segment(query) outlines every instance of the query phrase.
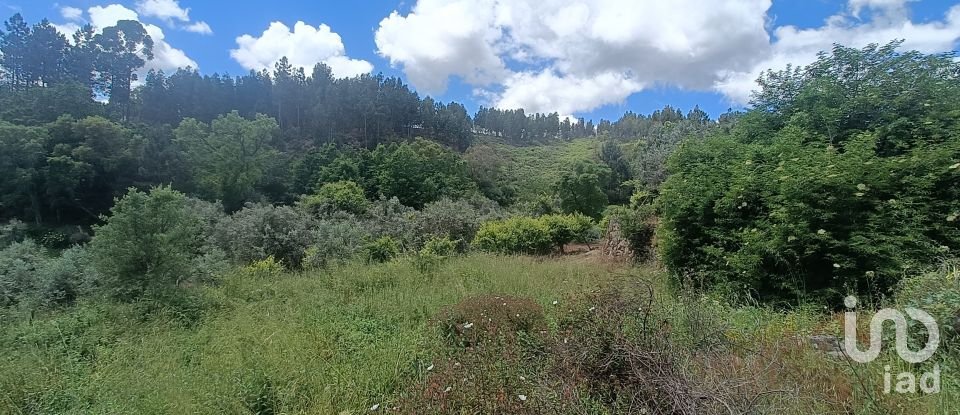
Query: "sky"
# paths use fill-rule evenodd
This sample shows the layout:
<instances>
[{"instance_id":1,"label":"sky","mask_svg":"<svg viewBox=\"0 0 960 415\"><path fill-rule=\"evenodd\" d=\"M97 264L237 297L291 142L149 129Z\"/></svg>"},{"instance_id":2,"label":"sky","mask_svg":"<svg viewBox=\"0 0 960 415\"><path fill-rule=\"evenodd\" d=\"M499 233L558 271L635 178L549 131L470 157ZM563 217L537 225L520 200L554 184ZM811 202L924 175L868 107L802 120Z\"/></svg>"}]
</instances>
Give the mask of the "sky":
<instances>
[{"instance_id":1,"label":"sky","mask_svg":"<svg viewBox=\"0 0 960 415\"><path fill-rule=\"evenodd\" d=\"M31 23L47 18L66 34L86 23L108 28L119 20L140 20L155 41L154 58L147 67L171 72L178 67L194 66L204 73L239 74L270 67L283 55L308 71L319 61L329 65L337 77L373 73L400 77L422 96L463 103L472 113L481 105L598 119L616 119L627 110L647 114L668 104L686 111L697 105L714 117L728 110L746 108L757 77L765 69L808 64L835 43L856 47L902 39L904 48L930 53L956 51L960 40L960 1L860 0L659 0L367 0L362 2L277 0L57 0L0 0L0 16L20 13Z\"/></svg>"}]
</instances>

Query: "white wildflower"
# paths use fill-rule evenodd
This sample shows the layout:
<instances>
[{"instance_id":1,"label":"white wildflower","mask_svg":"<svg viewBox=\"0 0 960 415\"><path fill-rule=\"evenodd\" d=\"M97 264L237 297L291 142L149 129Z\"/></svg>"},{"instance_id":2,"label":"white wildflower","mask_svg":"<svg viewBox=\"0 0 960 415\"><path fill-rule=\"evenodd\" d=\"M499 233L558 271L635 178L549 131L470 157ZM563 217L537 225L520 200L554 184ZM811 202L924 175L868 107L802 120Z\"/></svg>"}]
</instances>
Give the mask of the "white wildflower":
<instances>
[{"instance_id":1,"label":"white wildflower","mask_svg":"<svg viewBox=\"0 0 960 415\"><path fill-rule=\"evenodd\" d=\"M379 409L380 405L381 404L374 404L370 409L370 411L377 411Z\"/></svg>"},{"instance_id":2,"label":"white wildflower","mask_svg":"<svg viewBox=\"0 0 960 415\"><path fill-rule=\"evenodd\" d=\"M868 189L867 185L861 183L857 185L857 189L861 191L865 191Z\"/></svg>"},{"instance_id":3,"label":"white wildflower","mask_svg":"<svg viewBox=\"0 0 960 415\"><path fill-rule=\"evenodd\" d=\"M952 165L948 168L952 169L956 169L960 168L960 163L957 163Z\"/></svg>"},{"instance_id":4,"label":"white wildflower","mask_svg":"<svg viewBox=\"0 0 960 415\"><path fill-rule=\"evenodd\" d=\"M840 264L836 263L834 263L833 266L835 269L839 269L841 267Z\"/></svg>"},{"instance_id":5,"label":"white wildflower","mask_svg":"<svg viewBox=\"0 0 960 415\"><path fill-rule=\"evenodd\" d=\"M452 387L448 386L448 387L444 389L444 393L449 393L452 389Z\"/></svg>"},{"instance_id":6,"label":"white wildflower","mask_svg":"<svg viewBox=\"0 0 960 415\"><path fill-rule=\"evenodd\" d=\"M590 307L589 310L590 312L595 311L596 307Z\"/></svg>"},{"instance_id":7,"label":"white wildflower","mask_svg":"<svg viewBox=\"0 0 960 415\"><path fill-rule=\"evenodd\" d=\"M469 329L473 327L474 325L474 323L467 323L463 325L464 330L465 329Z\"/></svg>"},{"instance_id":8,"label":"white wildflower","mask_svg":"<svg viewBox=\"0 0 960 415\"><path fill-rule=\"evenodd\" d=\"M558 300L557 302L556 300L551 303L554 305L558 305Z\"/></svg>"},{"instance_id":9,"label":"white wildflower","mask_svg":"<svg viewBox=\"0 0 960 415\"><path fill-rule=\"evenodd\" d=\"M958 216L960 216L960 214L956 213L954 213L946 217L947 222L953 222L957 220Z\"/></svg>"},{"instance_id":10,"label":"white wildflower","mask_svg":"<svg viewBox=\"0 0 960 415\"><path fill-rule=\"evenodd\" d=\"M521 393L518 397L520 401L525 401L527 400L527 396L522 394Z\"/></svg>"},{"instance_id":11,"label":"white wildflower","mask_svg":"<svg viewBox=\"0 0 960 415\"><path fill-rule=\"evenodd\" d=\"M819 229L817 232L818 235L824 235L828 232L824 229Z\"/></svg>"},{"instance_id":12,"label":"white wildflower","mask_svg":"<svg viewBox=\"0 0 960 415\"><path fill-rule=\"evenodd\" d=\"M431 371L433 370L435 366L432 364L426 368L427 371Z\"/></svg>"}]
</instances>

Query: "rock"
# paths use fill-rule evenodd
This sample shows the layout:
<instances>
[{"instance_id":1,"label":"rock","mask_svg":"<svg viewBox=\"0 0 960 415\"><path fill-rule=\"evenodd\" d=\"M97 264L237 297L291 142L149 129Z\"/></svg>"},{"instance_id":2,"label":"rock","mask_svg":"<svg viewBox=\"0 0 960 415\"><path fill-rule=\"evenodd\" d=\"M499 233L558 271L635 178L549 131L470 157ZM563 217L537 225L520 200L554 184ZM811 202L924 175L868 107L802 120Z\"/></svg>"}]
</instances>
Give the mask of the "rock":
<instances>
[{"instance_id":1,"label":"rock","mask_svg":"<svg viewBox=\"0 0 960 415\"><path fill-rule=\"evenodd\" d=\"M843 357L845 354L842 347L842 340L836 336L830 335L813 335L808 337L808 341L814 349L833 357Z\"/></svg>"},{"instance_id":2,"label":"rock","mask_svg":"<svg viewBox=\"0 0 960 415\"><path fill-rule=\"evenodd\" d=\"M601 255L614 259L628 261L633 259L634 255L630 246L629 241L624 238L621 231L619 222L615 219L611 218L610 222L608 225L606 233L601 243Z\"/></svg>"}]
</instances>

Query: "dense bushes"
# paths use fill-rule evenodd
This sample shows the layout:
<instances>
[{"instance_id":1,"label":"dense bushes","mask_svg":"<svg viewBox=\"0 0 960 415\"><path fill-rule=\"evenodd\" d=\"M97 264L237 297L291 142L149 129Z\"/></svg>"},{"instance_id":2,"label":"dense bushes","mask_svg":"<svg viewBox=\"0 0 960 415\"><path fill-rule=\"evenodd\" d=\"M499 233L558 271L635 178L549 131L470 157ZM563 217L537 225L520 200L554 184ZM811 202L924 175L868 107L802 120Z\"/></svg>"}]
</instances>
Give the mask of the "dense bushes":
<instances>
[{"instance_id":1,"label":"dense bushes","mask_svg":"<svg viewBox=\"0 0 960 415\"><path fill-rule=\"evenodd\" d=\"M861 51L839 48L802 72L769 75L757 100L767 111L754 111L737 124L730 135L684 144L668 165L673 174L661 189L663 217L661 244L664 262L675 272L705 285L749 290L765 298L795 298L810 295L839 304L839 296L852 292L885 294L902 276L960 248L960 228L956 220L960 207L960 116L954 109L960 106L960 81L955 75L960 66L947 57L898 54L891 48L869 47ZM878 99L889 96L890 106ZM847 72L850 67L862 68L855 73ZM785 95L773 92L787 87Z\"/></svg>"},{"instance_id":2,"label":"dense bushes","mask_svg":"<svg viewBox=\"0 0 960 415\"><path fill-rule=\"evenodd\" d=\"M96 266L104 276L100 288L115 297L126 300L133 299L145 294L162 295L190 278L195 258L199 256L202 243L203 222L200 216L188 208L188 199L182 194L167 187L157 187L146 193L131 189L123 198L119 199L103 225L95 228L96 235L90 245Z\"/></svg>"},{"instance_id":3,"label":"dense bushes","mask_svg":"<svg viewBox=\"0 0 960 415\"><path fill-rule=\"evenodd\" d=\"M545 215L538 218L519 216L510 218L500 221L493 221L483 224L477 232L473 242L474 246L479 249L494 252L513 254L531 254L540 255L549 253L554 249L562 250L564 245L573 242L587 242L596 236L594 224L588 217L581 215Z\"/></svg>"},{"instance_id":4,"label":"dense bushes","mask_svg":"<svg viewBox=\"0 0 960 415\"><path fill-rule=\"evenodd\" d=\"M213 233L212 240L214 244L228 254L231 259L240 263L247 263L272 257L289 268L301 268L306 250L312 246L314 239L314 221L307 213L289 206L249 205L243 209L220 221Z\"/></svg>"},{"instance_id":5,"label":"dense bushes","mask_svg":"<svg viewBox=\"0 0 960 415\"><path fill-rule=\"evenodd\" d=\"M319 213L329 213L339 211L347 212L353 214L361 214L365 213L369 206L369 202L365 197L363 189L356 183L352 181L338 181L321 185L315 194L304 197L301 202L304 207L311 211Z\"/></svg>"}]
</instances>

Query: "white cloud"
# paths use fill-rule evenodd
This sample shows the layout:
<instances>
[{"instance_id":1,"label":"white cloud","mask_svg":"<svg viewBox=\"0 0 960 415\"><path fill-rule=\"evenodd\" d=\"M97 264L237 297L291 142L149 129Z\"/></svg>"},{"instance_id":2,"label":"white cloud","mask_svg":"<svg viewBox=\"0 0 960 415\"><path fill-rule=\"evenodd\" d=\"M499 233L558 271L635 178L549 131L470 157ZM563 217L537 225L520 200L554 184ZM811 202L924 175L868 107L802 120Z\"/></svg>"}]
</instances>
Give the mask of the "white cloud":
<instances>
[{"instance_id":1,"label":"white cloud","mask_svg":"<svg viewBox=\"0 0 960 415\"><path fill-rule=\"evenodd\" d=\"M202 21L198 21L188 25L184 27L184 30L195 33L207 35L212 34L213 32L210 26L206 22Z\"/></svg>"},{"instance_id":2,"label":"white cloud","mask_svg":"<svg viewBox=\"0 0 960 415\"><path fill-rule=\"evenodd\" d=\"M141 0L136 3L136 10L141 14L148 17L155 17L170 22L174 20L178 20L182 22L189 22L189 8L185 9L180 6L178 0Z\"/></svg>"},{"instance_id":3,"label":"white cloud","mask_svg":"<svg viewBox=\"0 0 960 415\"><path fill-rule=\"evenodd\" d=\"M448 76L457 75L476 85L482 85L502 79L509 74L498 53L496 44L503 34L495 24L496 17L493 0L461 0L453 1L431 0L419 0L410 15L402 16L395 11L381 22L375 36L378 53L388 59L394 65L402 66L410 81L418 88L428 92L443 92L446 88Z\"/></svg>"},{"instance_id":4,"label":"white cloud","mask_svg":"<svg viewBox=\"0 0 960 415\"><path fill-rule=\"evenodd\" d=\"M184 51L173 47L165 41L165 35L162 29L156 25L140 22L154 42L153 54L154 58L146 63L145 67L140 70L144 73L152 69L162 70L168 73L182 67L197 67L197 63L187 56ZM118 4L112 4L107 6L95 6L88 9L89 20L98 32L107 27L114 26L119 20L131 20L140 21L138 14L134 11Z\"/></svg>"},{"instance_id":5,"label":"white cloud","mask_svg":"<svg viewBox=\"0 0 960 415\"><path fill-rule=\"evenodd\" d=\"M643 90L643 85L634 79L628 78L619 73L609 72L585 78L580 78L573 76L559 76L549 69L538 73L523 72L514 74L502 82L506 90L502 94L493 96L496 107L506 109L522 108L529 112L572 114L579 111L589 111L606 104L624 101L630 94Z\"/></svg>"},{"instance_id":6,"label":"white cloud","mask_svg":"<svg viewBox=\"0 0 960 415\"><path fill-rule=\"evenodd\" d=\"M230 52L233 59L246 69L259 70L270 68L283 57L287 57L293 66L303 68L309 73L313 66L321 62L329 65L335 77L350 77L372 71L373 67L369 62L350 58L345 55L345 50L341 37L325 24L314 27L299 20L292 30L281 22L272 22L259 38L245 33L236 39L238 47Z\"/></svg>"},{"instance_id":7,"label":"white cloud","mask_svg":"<svg viewBox=\"0 0 960 415\"><path fill-rule=\"evenodd\" d=\"M61 16L66 20L71 21L81 21L83 14L83 10L75 7L71 7L67 6L60 9Z\"/></svg>"},{"instance_id":8,"label":"white cloud","mask_svg":"<svg viewBox=\"0 0 960 415\"><path fill-rule=\"evenodd\" d=\"M755 81L761 73L769 69L779 70L785 68L787 64L806 65L815 61L819 51L828 50L835 44L860 48L872 43L885 44L892 40L903 39L904 43L901 49L932 53L954 50L960 37L960 5L952 7L941 21L915 23L908 19L906 0L852 0L849 4L850 14L839 14L828 18L823 26L810 29L802 29L792 26L777 27L774 32L775 41L770 52L750 69L745 71L731 71L724 73L714 87L736 103L744 104L749 101L750 93L756 86ZM865 10L870 10L870 20L862 21L857 17Z\"/></svg>"},{"instance_id":9,"label":"white cloud","mask_svg":"<svg viewBox=\"0 0 960 415\"><path fill-rule=\"evenodd\" d=\"M788 63L806 64L814 60L817 51L829 49L834 42L857 46L906 38L904 47L929 52L951 50L957 39L960 11L953 11L942 21L914 23L909 20L909 0L850 0L846 12L829 18L820 28L800 29L790 26L770 28L770 0L678 0L673 2L630 0L419 0L407 15L394 12L381 21L375 35L378 53L403 70L413 85L429 93L443 92L450 77L458 77L475 87L476 94L496 105L522 106L527 110L574 113L621 101L631 94L653 85L668 85L690 90L719 91L735 103L745 103L760 71L769 67L780 68ZM605 91L569 91L578 88L603 88Z\"/></svg>"}]
</instances>

